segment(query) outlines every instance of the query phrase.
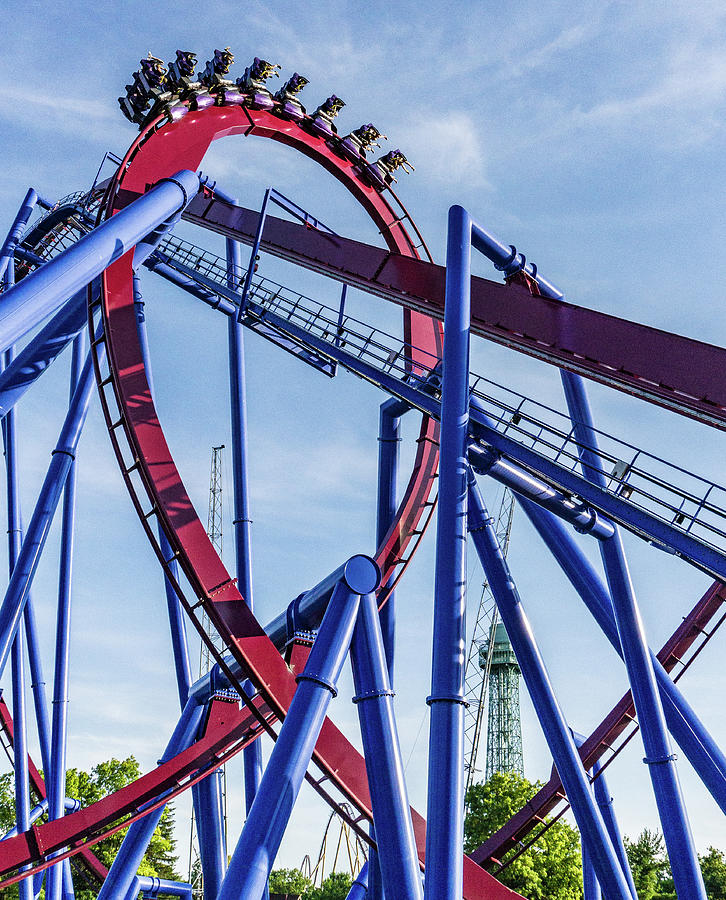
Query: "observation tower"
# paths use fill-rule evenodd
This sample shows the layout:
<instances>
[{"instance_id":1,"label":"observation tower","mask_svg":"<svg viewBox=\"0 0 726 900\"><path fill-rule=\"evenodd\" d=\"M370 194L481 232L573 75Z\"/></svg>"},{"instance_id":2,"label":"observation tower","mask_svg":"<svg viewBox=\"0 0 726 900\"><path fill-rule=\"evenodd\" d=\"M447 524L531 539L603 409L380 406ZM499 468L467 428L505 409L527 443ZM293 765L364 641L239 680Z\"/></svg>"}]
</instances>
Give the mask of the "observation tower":
<instances>
[{"instance_id":1,"label":"observation tower","mask_svg":"<svg viewBox=\"0 0 726 900\"><path fill-rule=\"evenodd\" d=\"M487 747L485 781L497 772L524 774L521 722L519 695L521 671L504 625L500 622L496 624L488 643L480 649L480 664L483 670L489 669Z\"/></svg>"}]
</instances>

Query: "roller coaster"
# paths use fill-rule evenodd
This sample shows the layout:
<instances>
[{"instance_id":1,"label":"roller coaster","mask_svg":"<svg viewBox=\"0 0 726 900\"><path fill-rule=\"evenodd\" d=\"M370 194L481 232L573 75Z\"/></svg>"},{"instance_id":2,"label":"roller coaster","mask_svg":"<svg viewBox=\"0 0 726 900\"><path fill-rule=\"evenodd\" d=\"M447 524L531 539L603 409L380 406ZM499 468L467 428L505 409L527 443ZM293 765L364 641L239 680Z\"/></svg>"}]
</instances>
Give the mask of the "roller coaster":
<instances>
[{"instance_id":1,"label":"roller coaster","mask_svg":"<svg viewBox=\"0 0 726 900\"><path fill-rule=\"evenodd\" d=\"M369 847L368 861L348 897L484 900L519 896L495 878L507 854L523 852L569 805L582 837L585 897L636 897L604 772L639 729L679 898L706 898L679 780L671 736L721 809L726 813L726 758L676 684L722 623L726 572L726 498L723 487L595 428L584 388L587 379L721 430L726 429L726 349L571 304L515 247L502 243L457 205L450 211L446 267L435 264L412 218L394 191L395 171L413 169L400 149L371 160L381 134L371 122L342 137L333 122L345 103L333 95L309 115L299 97L308 80L296 72L275 95L266 86L278 67L256 58L236 82L228 78L234 56L218 50L198 77L194 54L181 50L168 68L149 55L118 103L140 131L110 177L54 205L30 189L2 246L0 405L6 461L10 576L0 611L0 666L12 660L13 712L0 700L0 721L15 770L17 825L0 843L0 887L18 883L22 898L35 897L45 877L46 898L70 897L79 874L106 900L164 893L189 897L190 886L138 876L140 862L165 805L188 789L193 795L206 900L262 897L295 800L305 779ZM91 400L96 394L133 508L163 571L181 715L157 767L115 793L79 810L65 796L70 583L76 449ZM243 347L245 327L330 378L344 369L381 390L376 554L352 556L263 627L252 610ZM157 414L139 275L143 267L225 316L228 322L236 571L225 568L187 494ZM507 824L470 855L462 853L466 541L480 558L554 761L552 778ZM625 665L630 689L588 737L573 733L559 705L477 482L486 477L507 486ZM438 501L427 819L409 806L393 709L394 592L431 522ZM199 172L212 141L229 136L267 138L309 158L343 186L373 222L386 247L372 246L334 232L303 208L270 188L260 211L245 208ZM657 654L647 644L621 540L624 529L715 579ZM19 513L14 405L71 344L71 401L33 513L24 530ZM568 411L561 412L469 371L470 334L558 368ZM62 496L61 573L52 722L43 690L31 586ZM248 816L228 865L222 832L218 768L242 751ZM328 306L260 275L255 263L265 252L342 284L341 303ZM364 752L360 754L326 714L343 666L350 655ZM402 337L351 316L344 306L349 286L402 308ZM396 490L401 418L421 416L414 463L401 499ZM27 647L44 777L28 754L24 674ZM216 662L209 675L192 682L185 629L191 622ZM225 258L172 233L180 220L226 237ZM93 852L94 843L128 827L120 852L108 872ZM485 255L504 276L504 283L471 275L471 251ZM594 541L603 559L603 580L581 546ZM264 734L275 742L263 771L258 739ZM212 642L202 618L206 615L222 641Z\"/></svg>"}]
</instances>

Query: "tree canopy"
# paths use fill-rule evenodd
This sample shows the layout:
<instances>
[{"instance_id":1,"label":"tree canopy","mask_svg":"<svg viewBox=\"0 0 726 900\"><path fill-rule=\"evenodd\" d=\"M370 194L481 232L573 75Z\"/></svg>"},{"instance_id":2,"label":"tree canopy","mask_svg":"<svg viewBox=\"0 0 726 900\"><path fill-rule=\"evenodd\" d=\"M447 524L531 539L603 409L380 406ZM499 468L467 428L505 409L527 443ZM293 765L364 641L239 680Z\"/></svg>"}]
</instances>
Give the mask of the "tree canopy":
<instances>
[{"instance_id":1,"label":"tree canopy","mask_svg":"<svg viewBox=\"0 0 726 900\"><path fill-rule=\"evenodd\" d=\"M516 859L496 877L509 887L531 900L581 900L583 895L582 872L579 835L575 828L562 821L556 821L531 848ZM487 782L473 785L467 793L468 812L465 823L465 850L470 853L510 818L540 789L541 783L532 783L516 773L495 773ZM513 852L504 856L505 863L513 856Z\"/></svg>"},{"instance_id":2,"label":"tree canopy","mask_svg":"<svg viewBox=\"0 0 726 900\"><path fill-rule=\"evenodd\" d=\"M325 878L320 887L314 887L312 881L308 878L298 869L278 869L271 872L269 884L270 894L276 896L302 897L306 900L345 900L352 884L352 878L348 873L340 872L332 872Z\"/></svg>"},{"instance_id":3,"label":"tree canopy","mask_svg":"<svg viewBox=\"0 0 726 900\"><path fill-rule=\"evenodd\" d=\"M95 766L88 772L74 768L68 770L66 777L66 796L80 801L82 805L86 806L127 785L141 775L139 763L131 756L124 760L110 759ZM178 881L179 877L175 870L176 866L173 807L167 806L153 835L139 870L139 874ZM4 833L15 824L15 809L12 773L0 775L0 829ZM115 858L127 829L122 829L94 846L93 851L105 866L109 867ZM89 900L97 895L95 891L79 888L76 892L77 900ZM17 886L15 885L2 891L3 898L18 897Z\"/></svg>"},{"instance_id":4,"label":"tree canopy","mask_svg":"<svg viewBox=\"0 0 726 900\"><path fill-rule=\"evenodd\" d=\"M675 889L662 835L658 832L645 828L635 840L625 837L624 842L639 900L677 900ZM699 856L699 862L709 900L726 900L726 857L723 852L713 847L709 847L706 853Z\"/></svg>"}]
</instances>

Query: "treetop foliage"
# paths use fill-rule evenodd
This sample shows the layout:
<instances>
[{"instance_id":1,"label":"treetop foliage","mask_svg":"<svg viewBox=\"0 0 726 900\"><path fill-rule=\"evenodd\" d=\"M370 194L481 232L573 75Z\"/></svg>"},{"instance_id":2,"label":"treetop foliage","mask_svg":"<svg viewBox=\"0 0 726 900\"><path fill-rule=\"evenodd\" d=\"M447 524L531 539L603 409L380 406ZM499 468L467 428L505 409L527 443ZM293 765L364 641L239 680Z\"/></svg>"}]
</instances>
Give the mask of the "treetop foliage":
<instances>
[{"instance_id":1,"label":"treetop foliage","mask_svg":"<svg viewBox=\"0 0 726 900\"><path fill-rule=\"evenodd\" d=\"M556 821L532 847L495 875L504 884L531 900L581 900L583 893L580 842L577 830L564 822ZM471 852L512 817L542 786L540 782L533 783L517 773L494 773L487 782L473 785L467 793L468 812L464 828L466 852ZM512 858L516 851L512 851L503 857L504 864Z\"/></svg>"},{"instance_id":2,"label":"treetop foliage","mask_svg":"<svg viewBox=\"0 0 726 900\"><path fill-rule=\"evenodd\" d=\"M134 756L122 760L112 759L99 763L88 772L75 768L66 771L66 796L80 801L82 806L86 806L122 788L141 776L140 766ZM173 807L167 806L153 835L139 870L139 874L177 881L181 879L176 871L177 859L175 854L174 821ZM0 828L4 833L15 824L15 813L13 773L0 775ZM127 830L124 828L95 845L92 851L107 868L111 865L120 847ZM96 891L80 887L75 892L77 900L92 900L96 895ZM17 884L2 891L2 898L9 900L18 896Z\"/></svg>"}]
</instances>

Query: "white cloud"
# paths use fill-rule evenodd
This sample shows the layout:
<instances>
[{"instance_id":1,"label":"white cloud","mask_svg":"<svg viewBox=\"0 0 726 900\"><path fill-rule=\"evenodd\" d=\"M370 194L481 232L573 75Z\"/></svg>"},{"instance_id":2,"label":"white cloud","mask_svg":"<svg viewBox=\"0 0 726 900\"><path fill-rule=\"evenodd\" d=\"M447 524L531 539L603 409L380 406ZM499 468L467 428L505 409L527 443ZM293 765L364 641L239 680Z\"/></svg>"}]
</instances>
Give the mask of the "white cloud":
<instances>
[{"instance_id":1,"label":"white cloud","mask_svg":"<svg viewBox=\"0 0 726 900\"><path fill-rule=\"evenodd\" d=\"M400 139L396 142L406 148L406 152L419 172L428 178L452 184L466 183L472 186L489 187L485 169L485 159L477 127L473 117L465 111L452 110L442 114L420 113L414 122L400 127Z\"/></svg>"},{"instance_id":2,"label":"white cloud","mask_svg":"<svg viewBox=\"0 0 726 900\"><path fill-rule=\"evenodd\" d=\"M94 99L73 95L64 95L53 91L49 93L45 87L30 87L20 92L12 88L0 88L0 117L22 127L32 127L44 130L60 131L88 139L109 139L109 129L124 123L115 102L109 103L107 99Z\"/></svg>"}]
</instances>

